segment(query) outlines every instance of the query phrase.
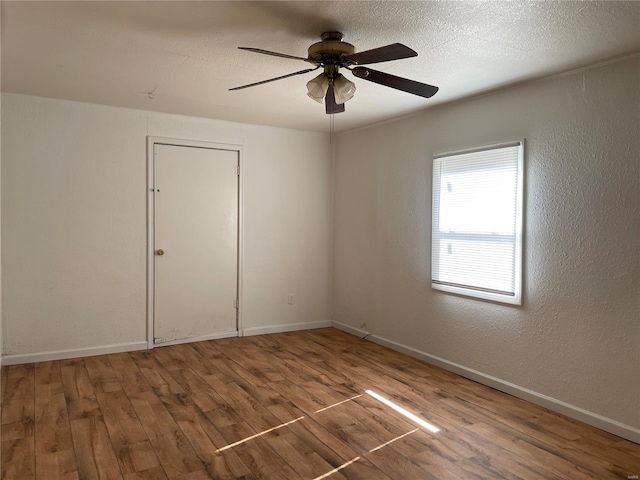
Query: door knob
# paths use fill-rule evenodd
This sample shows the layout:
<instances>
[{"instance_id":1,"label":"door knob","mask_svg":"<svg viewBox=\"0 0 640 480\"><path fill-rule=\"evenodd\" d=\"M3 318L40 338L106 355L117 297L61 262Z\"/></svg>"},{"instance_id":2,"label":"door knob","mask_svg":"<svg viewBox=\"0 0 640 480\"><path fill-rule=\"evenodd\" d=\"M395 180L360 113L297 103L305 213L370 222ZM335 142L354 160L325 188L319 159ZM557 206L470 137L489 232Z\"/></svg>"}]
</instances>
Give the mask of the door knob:
<instances>
[{"instance_id":1,"label":"door knob","mask_svg":"<svg viewBox=\"0 0 640 480\"><path fill-rule=\"evenodd\" d=\"M165 253L163 249L159 249L156 251L156 255L161 256L165 254L163 253Z\"/></svg>"}]
</instances>

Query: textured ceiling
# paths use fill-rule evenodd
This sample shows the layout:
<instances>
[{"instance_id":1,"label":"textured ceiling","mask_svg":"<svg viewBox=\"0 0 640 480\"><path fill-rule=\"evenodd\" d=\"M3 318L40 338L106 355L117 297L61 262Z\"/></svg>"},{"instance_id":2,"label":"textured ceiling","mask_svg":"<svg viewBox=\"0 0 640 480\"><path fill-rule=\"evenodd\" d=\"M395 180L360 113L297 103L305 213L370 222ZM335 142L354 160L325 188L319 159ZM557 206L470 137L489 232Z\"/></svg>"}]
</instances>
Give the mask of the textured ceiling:
<instances>
[{"instance_id":1,"label":"textured ceiling","mask_svg":"<svg viewBox=\"0 0 640 480\"><path fill-rule=\"evenodd\" d=\"M317 41L324 30L340 30L359 52L399 41L419 52L419 57L378 64L374 68L441 87L439 92L429 100L356 79L357 95L346 104L346 112L335 116L335 130L346 130L400 116L439 104L516 83L568 70L640 51L640 2L543 1L539 2L422 1L252 2L95 1L2 1L2 91L244 122L305 129L328 131L330 117L324 113L324 107L307 98L305 85L317 72L230 93L228 88L267 79L309 67L303 62L236 50L238 46L249 46L305 57L308 46Z\"/></svg>"}]
</instances>

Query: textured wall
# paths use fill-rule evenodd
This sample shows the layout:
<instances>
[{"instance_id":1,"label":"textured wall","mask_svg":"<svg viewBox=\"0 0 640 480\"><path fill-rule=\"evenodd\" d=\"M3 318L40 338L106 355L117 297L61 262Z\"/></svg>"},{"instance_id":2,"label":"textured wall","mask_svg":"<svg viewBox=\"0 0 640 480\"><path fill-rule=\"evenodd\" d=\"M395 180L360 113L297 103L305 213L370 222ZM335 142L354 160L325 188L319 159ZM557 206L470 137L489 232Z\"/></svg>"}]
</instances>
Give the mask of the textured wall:
<instances>
[{"instance_id":1,"label":"textured wall","mask_svg":"<svg viewBox=\"0 0 640 480\"><path fill-rule=\"evenodd\" d=\"M331 319L332 236L332 164L329 140L326 135L309 132L298 132L284 129L248 126L245 133L251 141L245 143L245 157L254 159L245 172L244 182L245 194L245 226L244 239L246 267L244 271L244 288L251 293L251 302L244 305L244 317L252 320L243 325L245 329L254 327L256 334L273 325L326 321ZM295 295L294 306L286 303L289 292Z\"/></svg>"},{"instance_id":2,"label":"textured wall","mask_svg":"<svg viewBox=\"0 0 640 480\"><path fill-rule=\"evenodd\" d=\"M123 109L4 93L2 107L2 211L3 243L4 355L13 355L127 344L146 340L146 135L243 145L244 219L243 328L326 321L330 320L331 271L331 154L327 135ZM287 305L287 293L296 293L296 305Z\"/></svg>"},{"instance_id":3,"label":"textured wall","mask_svg":"<svg viewBox=\"0 0 640 480\"><path fill-rule=\"evenodd\" d=\"M640 425L640 213L640 124L640 60L636 58L572 75L554 78L428 111L423 114L339 136L335 172L333 320L368 331L378 336L487 374L639 429ZM520 138L525 138L525 227L523 307L507 306L443 293L430 288L430 253L432 154Z\"/></svg>"}]
</instances>

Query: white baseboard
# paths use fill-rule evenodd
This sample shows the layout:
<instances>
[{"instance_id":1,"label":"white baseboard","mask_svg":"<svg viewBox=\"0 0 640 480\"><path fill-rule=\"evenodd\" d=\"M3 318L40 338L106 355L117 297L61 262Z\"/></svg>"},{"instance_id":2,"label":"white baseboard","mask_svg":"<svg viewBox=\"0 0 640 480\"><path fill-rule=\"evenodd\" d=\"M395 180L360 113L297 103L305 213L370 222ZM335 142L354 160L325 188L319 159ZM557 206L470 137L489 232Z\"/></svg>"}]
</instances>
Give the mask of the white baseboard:
<instances>
[{"instance_id":1,"label":"white baseboard","mask_svg":"<svg viewBox=\"0 0 640 480\"><path fill-rule=\"evenodd\" d=\"M413 348L361 330L345 324L333 321L333 326L338 329L371 341L375 343L405 354L495 389L506 393L593 426L636 443L640 443L640 429L622 423L545 395L486 374L464 366L421 351Z\"/></svg>"},{"instance_id":2,"label":"white baseboard","mask_svg":"<svg viewBox=\"0 0 640 480\"><path fill-rule=\"evenodd\" d=\"M191 338L188 338L154 343L153 348L189 343L212 340L226 338L238 337L238 331L234 331L218 333L214 334Z\"/></svg>"},{"instance_id":3,"label":"white baseboard","mask_svg":"<svg viewBox=\"0 0 640 480\"><path fill-rule=\"evenodd\" d=\"M242 331L242 336L250 336L266 334L280 333L303 330L332 327L334 323L330 320L322 321L307 323L284 324L269 326L244 328Z\"/></svg>"},{"instance_id":4,"label":"white baseboard","mask_svg":"<svg viewBox=\"0 0 640 480\"><path fill-rule=\"evenodd\" d=\"M365 337L369 338L370 333L360 329L344 324L339 322L333 321L332 326L338 329L359 337L364 339Z\"/></svg>"},{"instance_id":5,"label":"white baseboard","mask_svg":"<svg viewBox=\"0 0 640 480\"><path fill-rule=\"evenodd\" d=\"M79 349L73 349L26 354L6 355L0 358L1 365L5 366L29 363L75 358L148 349L149 345L147 341L129 343ZM307 323L288 324L242 329L242 335L247 336L286 332L320 328L332 327L332 320ZM225 332L225 333L184 340L178 340L154 344L154 348L184 343L234 337L238 336L238 332Z\"/></svg>"},{"instance_id":6,"label":"white baseboard","mask_svg":"<svg viewBox=\"0 0 640 480\"><path fill-rule=\"evenodd\" d=\"M146 340L144 341L111 345L79 349L74 349L28 354L6 355L2 357L2 365L4 366L21 364L75 358L115 353L143 350L148 348L148 344Z\"/></svg>"}]
</instances>

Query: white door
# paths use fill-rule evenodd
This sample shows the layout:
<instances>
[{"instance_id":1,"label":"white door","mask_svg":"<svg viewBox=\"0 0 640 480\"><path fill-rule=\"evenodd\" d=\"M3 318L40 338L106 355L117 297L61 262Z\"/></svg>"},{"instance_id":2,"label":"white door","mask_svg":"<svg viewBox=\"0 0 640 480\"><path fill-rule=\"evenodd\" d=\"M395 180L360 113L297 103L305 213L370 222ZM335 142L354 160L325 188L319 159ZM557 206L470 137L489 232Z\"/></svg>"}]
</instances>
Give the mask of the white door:
<instances>
[{"instance_id":1,"label":"white door","mask_svg":"<svg viewBox=\"0 0 640 480\"><path fill-rule=\"evenodd\" d=\"M177 343L237 335L238 257L238 176L239 156L237 151L169 145L154 144L154 261L155 265L154 308L154 344Z\"/></svg>"}]
</instances>

